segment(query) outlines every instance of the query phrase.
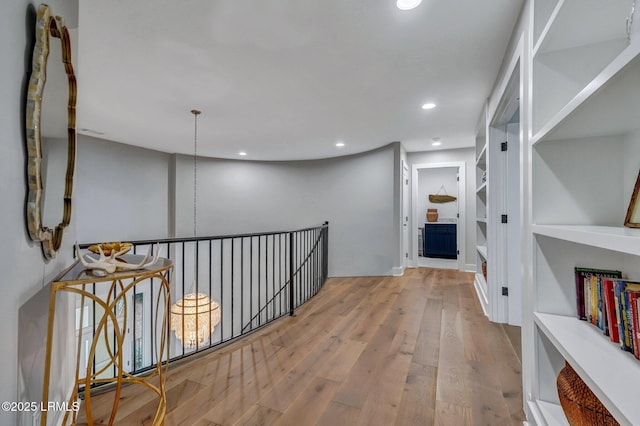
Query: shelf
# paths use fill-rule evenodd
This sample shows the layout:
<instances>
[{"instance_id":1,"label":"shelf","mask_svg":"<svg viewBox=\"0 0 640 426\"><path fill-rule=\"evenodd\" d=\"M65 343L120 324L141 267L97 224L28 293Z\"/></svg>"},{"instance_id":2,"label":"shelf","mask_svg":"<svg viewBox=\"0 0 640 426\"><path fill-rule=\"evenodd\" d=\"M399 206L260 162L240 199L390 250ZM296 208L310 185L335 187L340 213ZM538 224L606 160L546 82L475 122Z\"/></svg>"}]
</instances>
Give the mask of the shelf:
<instances>
[{"instance_id":1,"label":"shelf","mask_svg":"<svg viewBox=\"0 0 640 426\"><path fill-rule=\"evenodd\" d=\"M477 166L484 170L486 169L486 149L487 147L486 142L478 155L476 161L476 166Z\"/></svg>"},{"instance_id":2,"label":"shelf","mask_svg":"<svg viewBox=\"0 0 640 426\"><path fill-rule=\"evenodd\" d=\"M640 229L633 229L622 227L592 226L580 225L538 225L534 224L531 231L536 235L540 235L559 239L567 241L599 248L640 256Z\"/></svg>"},{"instance_id":3,"label":"shelf","mask_svg":"<svg viewBox=\"0 0 640 426\"><path fill-rule=\"evenodd\" d=\"M640 128L640 40L630 45L601 72L553 117L547 122L542 125L532 138L532 145L544 140L557 140L627 133Z\"/></svg>"},{"instance_id":4,"label":"shelf","mask_svg":"<svg viewBox=\"0 0 640 426\"><path fill-rule=\"evenodd\" d=\"M487 182L484 182L476 191L477 195L478 194L485 192L486 192Z\"/></svg>"},{"instance_id":5,"label":"shelf","mask_svg":"<svg viewBox=\"0 0 640 426\"><path fill-rule=\"evenodd\" d=\"M640 425L640 405L637 400L637 395L640 388L640 362L633 357L630 353L621 351L618 345L611 342L608 337L603 335L600 330L588 323L572 317L540 313L534 313L535 323L572 367L617 420L624 424Z\"/></svg>"},{"instance_id":6,"label":"shelf","mask_svg":"<svg viewBox=\"0 0 640 426\"><path fill-rule=\"evenodd\" d=\"M545 34L547 33L554 19L550 19L552 15L556 14L559 9L559 0L536 0L534 3L534 50L538 48L539 41L543 39Z\"/></svg>"},{"instance_id":7,"label":"shelf","mask_svg":"<svg viewBox=\"0 0 640 426\"><path fill-rule=\"evenodd\" d=\"M477 248L478 253L486 260L487 260L487 248L486 246L478 245Z\"/></svg>"},{"instance_id":8,"label":"shelf","mask_svg":"<svg viewBox=\"0 0 640 426\"><path fill-rule=\"evenodd\" d=\"M544 424L558 426L570 426L561 406L558 404L548 402L546 401L538 400L536 401L528 401L529 407L536 419L536 424Z\"/></svg>"},{"instance_id":9,"label":"shelf","mask_svg":"<svg viewBox=\"0 0 640 426\"><path fill-rule=\"evenodd\" d=\"M541 53L563 50L581 46L587 46L595 44L603 40L626 39L626 19L631 9L631 2L603 2L599 0L560 0L551 13L548 21L544 28L534 49L533 54L535 56Z\"/></svg>"},{"instance_id":10,"label":"shelf","mask_svg":"<svg viewBox=\"0 0 640 426\"><path fill-rule=\"evenodd\" d=\"M477 217L476 222L485 224L487 223L487 219L485 218L478 218Z\"/></svg>"}]
</instances>

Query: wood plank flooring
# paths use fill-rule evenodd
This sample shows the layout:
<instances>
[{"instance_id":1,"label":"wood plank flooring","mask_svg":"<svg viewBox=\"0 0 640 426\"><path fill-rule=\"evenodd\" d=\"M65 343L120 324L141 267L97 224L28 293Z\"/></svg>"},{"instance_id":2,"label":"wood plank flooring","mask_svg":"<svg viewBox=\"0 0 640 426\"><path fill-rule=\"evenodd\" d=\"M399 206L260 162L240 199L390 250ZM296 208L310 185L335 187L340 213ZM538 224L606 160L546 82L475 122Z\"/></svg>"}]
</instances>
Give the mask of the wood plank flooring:
<instances>
[{"instance_id":1,"label":"wood plank flooring","mask_svg":"<svg viewBox=\"0 0 640 426\"><path fill-rule=\"evenodd\" d=\"M518 328L490 323L483 314L472 285L473 275L450 270L420 268L407 270L403 277L330 278L319 294L297 311L297 316L283 318L262 330L217 351L170 368L167 384L167 406L166 425L448 425L519 425L523 423L521 370ZM116 425L145 425L151 423L156 405L152 395L136 386L129 386L122 391ZM108 422L113 393L92 397L97 424Z\"/></svg>"}]
</instances>

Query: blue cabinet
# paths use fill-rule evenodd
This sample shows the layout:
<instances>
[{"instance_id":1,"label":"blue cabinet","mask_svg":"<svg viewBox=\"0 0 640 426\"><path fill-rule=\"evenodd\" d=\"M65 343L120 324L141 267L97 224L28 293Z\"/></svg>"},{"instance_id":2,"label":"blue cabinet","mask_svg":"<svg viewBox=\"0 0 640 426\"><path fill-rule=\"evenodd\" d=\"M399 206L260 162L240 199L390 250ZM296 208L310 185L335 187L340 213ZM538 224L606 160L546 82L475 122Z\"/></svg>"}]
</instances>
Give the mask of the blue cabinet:
<instances>
[{"instance_id":1,"label":"blue cabinet","mask_svg":"<svg viewBox=\"0 0 640 426\"><path fill-rule=\"evenodd\" d=\"M454 223L440 223L436 224L432 223L425 223L423 256L448 259L457 259L457 246L456 229L457 225Z\"/></svg>"}]
</instances>

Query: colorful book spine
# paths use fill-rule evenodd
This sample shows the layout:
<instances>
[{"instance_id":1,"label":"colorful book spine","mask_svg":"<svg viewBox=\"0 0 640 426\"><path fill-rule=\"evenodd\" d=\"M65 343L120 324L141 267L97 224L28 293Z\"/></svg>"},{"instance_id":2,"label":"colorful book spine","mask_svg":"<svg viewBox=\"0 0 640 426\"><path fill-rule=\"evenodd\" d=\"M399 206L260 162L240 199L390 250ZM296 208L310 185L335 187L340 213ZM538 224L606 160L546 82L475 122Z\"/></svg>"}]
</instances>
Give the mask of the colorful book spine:
<instances>
[{"instance_id":1,"label":"colorful book spine","mask_svg":"<svg viewBox=\"0 0 640 426\"><path fill-rule=\"evenodd\" d=\"M613 281L606 277L603 281L604 290L605 308L607 313L607 317L609 333L610 340L615 343L619 343L619 332L615 307L615 303L613 287Z\"/></svg>"},{"instance_id":2,"label":"colorful book spine","mask_svg":"<svg viewBox=\"0 0 640 426\"><path fill-rule=\"evenodd\" d=\"M597 275L596 279L597 283L597 289L598 293L597 295L598 299L597 303L598 309L598 326L603 332L607 337L609 334L608 320L604 300L604 292L603 277Z\"/></svg>"},{"instance_id":3,"label":"colorful book spine","mask_svg":"<svg viewBox=\"0 0 640 426\"><path fill-rule=\"evenodd\" d=\"M625 344L623 347L624 350L634 353L634 336L635 332L633 326L633 318L632 295L635 293L640 293L640 283L627 281L623 292L622 291L623 308L624 310L623 319L625 323Z\"/></svg>"},{"instance_id":4,"label":"colorful book spine","mask_svg":"<svg viewBox=\"0 0 640 426\"><path fill-rule=\"evenodd\" d=\"M633 350L634 356L638 359L640 359L640 349L638 339L638 321L637 302L640 292L636 291L629 291L629 308L631 315L631 345Z\"/></svg>"},{"instance_id":5,"label":"colorful book spine","mask_svg":"<svg viewBox=\"0 0 640 426\"><path fill-rule=\"evenodd\" d=\"M625 350L625 331L626 327L622 295L626 286L626 282L623 280L613 280L614 295L615 301L614 300L615 305L616 315L618 320L619 340L620 345L623 350Z\"/></svg>"},{"instance_id":6,"label":"colorful book spine","mask_svg":"<svg viewBox=\"0 0 640 426\"><path fill-rule=\"evenodd\" d=\"M624 313L625 333L625 342L623 348L625 350L633 353L632 332L632 317L630 309L630 297L629 299L630 291L623 291L622 296Z\"/></svg>"},{"instance_id":7,"label":"colorful book spine","mask_svg":"<svg viewBox=\"0 0 640 426\"><path fill-rule=\"evenodd\" d=\"M636 308L632 311L636 314L634 315L635 329L635 333L636 331L635 338L639 351L634 353L636 357L636 358L640 359L640 303L640 297L636 297L636 302L633 307Z\"/></svg>"},{"instance_id":8,"label":"colorful book spine","mask_svg":"<svg viewBox=\"0 0 640 426\"><path fill-rule=\"evenodd\" d=\"M590 285L590 309L591 313L590 320L593 325L598 326L598 297L597 280L597 276L593 275L589 277Z\"/></svg>"}]
</instances>

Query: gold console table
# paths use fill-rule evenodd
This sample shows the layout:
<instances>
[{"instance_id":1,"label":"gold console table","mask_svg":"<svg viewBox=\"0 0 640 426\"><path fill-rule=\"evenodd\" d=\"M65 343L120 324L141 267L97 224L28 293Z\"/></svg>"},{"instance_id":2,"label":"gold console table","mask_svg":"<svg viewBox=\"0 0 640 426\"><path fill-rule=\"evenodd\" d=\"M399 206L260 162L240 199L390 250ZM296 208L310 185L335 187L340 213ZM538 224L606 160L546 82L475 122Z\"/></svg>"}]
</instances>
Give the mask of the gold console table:
<instances>
[{"instance_id":1,"label":"gold console table","mask_svg":"<svg viewBox=\"0 0 640 426\"><path fill-rule=\"evenodd\" d=\"M114 423L123 384L129 383L145 386L158 396L159 402L153 421L154 426L164 424L166 405L165 388L169 355L169 327L168 314L170 307L170 296L169 275L173 267L173 261L160 257L154 265L141 269L130 271L115 272L104 276L99 276L84 268L81 263L77 262L55 279L51 285L43 393L43 403L48 404L49 384L54 328L56 297L61 292L73 293L80 302L81 307L79 320L80 328L77 339L74 388L68 399L69 406L79 399L79 386L84 386L84 404L80 407L85 410L87 424L93 425L93 418L91 394L92 387L98 384L112 384L115 389L109 424ZM158 336L151 350L155 350L155 366L151 374L142 377L131 374L123 368L123 345L127 331L127 295L134 290L134 286L148 280L158 280L159 286L155 300L155 316L153 323L153 336ZM93 338L86 360L86 367L81 364L82 336L82 328L85 303L92 303L102 311L102 316L95 316ZM94 359L98 344L105 345L109 360L99 370L94 371ZM66 412L63 421L63 425L77 423L77 411ZM135 265L144 258L140 255L123 255L118 258ZM110 368L115 369L114 377L101 377ZM123 325L119 325L117 311L121 311L124 316ZM46 425L46 410L41 415L41 426ZM84 378L80 373L85 370Z\"/></svg>"}]
</instances>

